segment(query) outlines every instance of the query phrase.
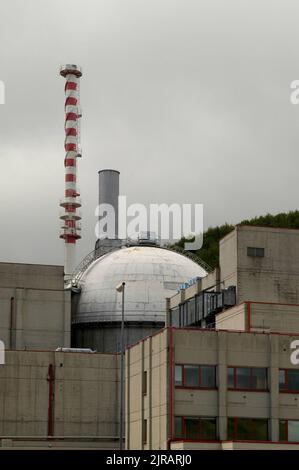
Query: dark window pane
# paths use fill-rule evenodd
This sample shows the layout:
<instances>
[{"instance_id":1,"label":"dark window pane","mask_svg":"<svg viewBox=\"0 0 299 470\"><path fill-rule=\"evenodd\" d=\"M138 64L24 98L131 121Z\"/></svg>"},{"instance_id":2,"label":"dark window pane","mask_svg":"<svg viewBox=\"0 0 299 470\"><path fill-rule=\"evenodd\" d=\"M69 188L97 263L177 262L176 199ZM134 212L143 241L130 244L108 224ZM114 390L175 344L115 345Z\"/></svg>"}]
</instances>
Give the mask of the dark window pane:
<instances>
[{"instance_id":1,"label":"dark window pane","mask_svg":"<svg viewBox=\"0 0 299 470\"><path fill-rule=\"evenodd\" d=\"M144 371L143 373L143 377L142 390L143 394L147 394L147 371Z\"/></svg>"},{"instance_id":2,"label":"dark window pane","mask_svg":"<svg viewBox=\"0 0 299 470\"><path fill-rule=\"evenodd\" d=\"M142 442L145 443L147 442L147 420L145 419L143 420L142 433Z\"/></svg>"},{"instance_id":3,"label":"dark window pane","mask_svg":"<svg viewBox=\"0 0 299 470\"><path fill-rule=\"evenodd\" d=\"M237 418L237 433L235 437L236 439L245 440L252 439L252 433L253 435L252 429L252 425L251 420L247 419Z\"/></svg>"},{"instance_id":4,"label":"dark window pane","mask_svg":"<svg viewBox=\"0 0 299 470\"><path fill-rule=\"evenodd\" d=\"M287 427L287 421L283 420L280 420L279 423L279 440L282 441L287 441L287 430L286 425Z\"/></svg>"},{"instance_id":5,"label":"dark window pane","mask_svg":"<svg viewBox=\"0 0 299 470\"><path fill-rule=\"evenodd\" d=\"M233 367L229 367L228 370L227 382L228 382L227 384L228 388L234 388L234 369Z\"/></svg>"},{"instance_id":6,"label":"dark window pane","mask_svg":"<svg viewBox=\"0 0 299 470\"><path fill-rule=\"evenodd\" d=\"M197 418L185 418L185 437L188 439L199 439L199 419Z\"/></svg>"},{"instance_id":7,"label":"dark window pane","mask_svg":"<svg viewBox=\"0 0 299 470\"><path fill-rule=\"evenodd\" d=\"M285 370L279 370L279 387L280 391L282 391L286 389L286 375Z\"/></svg>"},{"instance_id":8,"label":"dark window pane","mask_svg":"<svg viewBox=\"0 0 299 470\"><path fill-rule=\"evenodd\" d=\"M182 385L182 366L180 365L175 365L175 385L180 386Z\"/></svg>"},{"instance_id":9,"label":"dark window pane","mask_svg":"<svg viewBox=\"0 0 299 470\"><path fill-rule=\"evenodd\" d=\"M197 366L185 365L184 368L184 386L189 387L187 386L194 387L198 387L199 385L199 367Z\"/></svg>"},{"instance_id":10,"label":"dark window pane","mask_svg":"<svg viewBox=\"0 0 299 470\"><path fill-rule=\"evenodd\" d=\"M187 302L183 304L184 310L184 325L187 326L188 324L188 304Z\"/></svg>"},{"instance_id":11,"label":"dark window pane","mask_svg":"<svg viewBox=\"0 0 299 470\"><path fill-rule=\"evenodd\" d=\"M178 327L180 326L179 315L179 307L175 307L170 311L171 319L171 326L175 326Z\"/></svg>"},{"instance_id":12,"label":"dark window pane","mask_svg":"<svg viewBox=\"0 0 299 470\"><path fill-rule=\"evenodd\" d=\"M299 421L291 420L289 420L288 423L288 441L291 442L299 442Z\"/></svg>"},{"instance_id":13,"label":"dark window pane","mask_svg":"<svg viewBox=\"0 0 299 470\"><path fill-rule=\"evenodd\" d=\"M196 313L196 317L197 321L201 321L203 317L203 295L201 294L197 296Z\"/></svg>"},{"instance_id":14,"label":"dark window pane","mask_svg":"<svg viewBox=\"0 0 299 470\"><path fill-rule=\"evenodd\" d=\"M195 322L195 298L193 298L188 301L188 317L189 325L194 324Z\"/></svg>"},{"instance_id":15,"label":"dark window pane","mask_svg":"<svg viewBox=\"0 0 299 470\"><path fill-rule=\"evenodd\" d=\"M182 434L182 418L177 416L175 417L174 418L174 436L175 438L179 438L183 437Z\"/></svg>"},{"instance_id":16,"label":"dark window pane","mask_svg":"<svg viewBox=\"0 0 299 470\"><path fill-rule=\"evenodd\" d=\"M260 440L268 440L268 421L265 419L257 419L252 421L254 421L254 434L253 439Z\"/></svg>"},{"instance_id":17,"label":"dark window pane","mask_svg":"<svg viewBox=\"0 0 299 470\"><path fill-rule=\"evenodd\" d=\"M207 440L216 440L216 433L217 435L216 428L216 419L214 418L201 418L200 421L200 439Z\"/></svg>"},{"instance_id":18,"label":"dark window pane","mask_svg":"<svg viewBox=\"0 0 299 470\"><path fill-rule=\"evenodd\" d=\"M256 247L247 247L247 256L256 257L264 257L264 248Z\"/></svg>"},{"instance_id":19,"label":"dark window pane","mask_svg":"<svg viewBox=\"0 0 299 470\"><path fill-rule=\"evenodd\" d=\"M201 366L200 370L201 374L201 387L211 388L215 388L216 386L216 368L213 366Z\"/></svg>"},{"instance_id":20,"label":"dark window pane","mask_svg":"<svg viewBox=\"0 0 299 470\"><path fill-rule=\"evenodd\" d=\"M288 374L288 390L293 391L299 391L299 370L290 369L289 368L287 372Z\"/></svg>"},{"instance_id":21,"label":"dark window pane","mask_svg":"<svg viewBox=\"0 0 299 470\"><path fill-rule=\"evenodd\" d=\"M268 423L266 419L244 418L237 418L237 436L234 437L239 440L268 440Z\"/></svg>"},{"instance_id":22,"label":"dark window pane","mask_svg":"<svg viewBox=\"0 0 299 470\"><path fill-rule=\"evenodd\" d=\"M251 388L261 390L266 390L267 388L267 369L265 368L252 368L251 384Z\"/></svg>"},{"instance_id":23,"label":"dark window pane","mask_svg":"<svg viewBox=\"0 0 299 470\"><path fill-rule=\"evenodd\" d=\"M251 373L250 368L242 368L238 367L237 369L236 367L236 388L241 389L250 389L250 375Z\"/></svg>"},{"instance_id":24,"label":"dark window pane","mask_svg":"<svg viewBox=\"0 0 299 470\"><path fill-rule=\"evenodd\" d=\"M235 437L235 419L233 418L228 418L228 438L229 440L233 440Z\"/></svg>"}]
</instances>

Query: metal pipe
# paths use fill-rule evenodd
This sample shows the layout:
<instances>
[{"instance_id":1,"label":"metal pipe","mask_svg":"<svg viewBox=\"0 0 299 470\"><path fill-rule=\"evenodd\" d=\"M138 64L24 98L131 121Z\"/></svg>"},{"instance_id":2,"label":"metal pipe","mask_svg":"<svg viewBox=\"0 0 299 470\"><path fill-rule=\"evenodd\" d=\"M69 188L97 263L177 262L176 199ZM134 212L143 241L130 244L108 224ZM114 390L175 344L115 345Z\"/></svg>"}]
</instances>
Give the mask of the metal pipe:
<instances>
[{"instance_id":1,"label":"metal pipe","mask_svg":"<svg viewBox=\"0 0 299 470\"><path fill-rule=\"evenodd\" d=\"M49 391L48 411L48 436L52 437L53 435L53 365L49 363L48 371Z\"/></svg>"},{"instance_id":2,"label":"metal pipe","mask_svg":"<svg viewBox=\"0 0 299 470\"><path fill-rule=\"evenodd\" d=\"M125 282L123 282L118 286L116 288L117 291L122 293L122 305L121 328L121 343L120 347L121 361L121 365L120 370L121 368L120 387L120 413L119 436L119 446L120 450L123 450L123 442L124 416L124 351L124 313L125 291Z\"/></svg>"},{"instance_id":3,"label":"metal pipe","mask_svg":"<svg viewBox=\"0 0 299 470\"><path fill-rule=\"evenodd\" d=\"M108 232L104 234L100 234L103 238L114 239L118 239L118 209L119 187L119 171L110 169L106 169L98 171L99 177L99 199L100 213L99 220L106 215L101 212L105 205L109 205L113 207L114 211L114 233Z\"/></svg>"},{"instance_id":4,"label":"metal pipe","mask_svg":"<svg viewBox=\"0 0 299 470\"><path fill-rule=\"evenodd\" d=\"M15 348L15 345L13 340L14 336L15 328L16 327L15 322L15 298L13 297L11 297L10 302L10 348L11 350Z\"/></svg>"}]
</instances>

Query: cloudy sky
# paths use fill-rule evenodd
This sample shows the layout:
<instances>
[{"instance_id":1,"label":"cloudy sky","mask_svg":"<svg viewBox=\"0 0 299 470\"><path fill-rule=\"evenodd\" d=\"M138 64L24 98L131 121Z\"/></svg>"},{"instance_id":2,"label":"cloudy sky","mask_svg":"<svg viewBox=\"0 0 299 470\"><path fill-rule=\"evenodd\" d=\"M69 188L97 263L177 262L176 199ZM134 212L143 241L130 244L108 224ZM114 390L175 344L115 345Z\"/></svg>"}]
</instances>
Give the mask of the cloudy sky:
<instances>
[{"instance_id":1,"label":"cloudy sky","mask_svg":"<svg viewBox=\"0 0 299 470\"><path fill-rule=\"evenodd\" d=\"M79 182L83 203L83 238L78 244L78 260L93 249L98 169L115 168L121 172L121 194L126 194L129 202L204 203L205 227L226 222L236 223L242 219L270 212L288 211L298 208L299 106L290 104L290 83L299 77L299 4L296 0L110 0L2 0L0 15L0 78L6 85L6 104L0 106L0 204L1 226L0 261L63 264L63 243L59 238L58 202L64 191L64 109L64 81L57 73L61 63L79 63L84 69L81 85L83 159L79 163Z\"/></svg>"}]
</instances>

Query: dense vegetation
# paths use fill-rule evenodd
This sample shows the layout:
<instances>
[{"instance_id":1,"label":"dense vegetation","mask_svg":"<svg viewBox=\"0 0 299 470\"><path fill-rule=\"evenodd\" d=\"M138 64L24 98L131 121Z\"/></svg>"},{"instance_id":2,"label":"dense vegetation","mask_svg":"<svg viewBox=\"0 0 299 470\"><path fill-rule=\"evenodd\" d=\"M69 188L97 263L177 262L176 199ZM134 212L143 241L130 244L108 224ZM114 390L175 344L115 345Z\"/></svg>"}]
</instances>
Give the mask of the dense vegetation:
<instances>
[{"instance_id":1,"label":"dense vegetation","mask_svg":"<svg viewBox=\"0 0 299 470\"><path fill-rule=\"evenodd\" d=\"M204 232L203 239L203 247L194 253L198 256L213 268L219 265L219 240L233 230L234 226L229 224L225 224L220 226L209 228ZM261 216L248 220L243 220L239 225L267 226L270 227L293 228L299 229L299 211L292 211L285 213L280 213L276 215L266 214L268 215ZM174 245L183 248L186 240L187 239L183 238Z\"/></svg>"}]
</instances>

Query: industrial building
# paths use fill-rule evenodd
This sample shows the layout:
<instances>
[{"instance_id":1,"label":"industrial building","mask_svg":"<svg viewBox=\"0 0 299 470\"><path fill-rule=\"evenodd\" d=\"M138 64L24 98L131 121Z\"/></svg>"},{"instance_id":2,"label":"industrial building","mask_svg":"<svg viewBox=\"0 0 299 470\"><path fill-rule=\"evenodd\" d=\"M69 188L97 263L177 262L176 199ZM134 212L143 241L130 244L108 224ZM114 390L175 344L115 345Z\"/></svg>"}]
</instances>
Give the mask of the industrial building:
<instances>
[{"instance_id":1,"label":"industrial building","mask_svg":"<svg viewBox=\"0 0 299 470\"><path fill-rule=\"evenodd\" d=\"M299 368L291 364L290 360L292 340L298 340L298 335L213 330L205 329L168 327L154 336L145 339L126 351L126 449L165 449L178 450L213 449L217 450L242 449L299 449L299 408L298 404L299 382Z\"/></svg>"},{"instance_id":2,"label":"industrial building","mask_svg":"<svg viewBox=\"0 0 299 470\"><path fill-rule=\"evenodd\" d=\"M56 266L0 262L0 339L5 345L5 364L0 366L0 448L50 448L115 449L120 445L123 345L127 346L125 366L125 435L127 449L168 449L299 448L298 422L299 416L297 400L299 393L298 365L290 363L290 349L299 332L299 231L265 227L239 226L220 241L220 267L213 270L198 258L163 246L150 234L142 234L135 240L120 238L118 223L119 171L111 169L99 170L99 206L114 208L114 233L100 234L94 248L78 265L74 265L76 245L81 236L81 200L77 184L79 159L82 155L80 140L80 81L82 69L69 63L61 68L60 75L65 78L64 196L60 203L61 237L65 246L64 266ZM125 282L124 304L115 287ZM124 345L121 338L121 324L125 326Z\"/></svg>"},{"instance_id":3,"label":"industrial building","mask_svg":"<svg viewBox=\"0 0 299 470\"><path fill-rule=\"evenodd\" d=\"M78 162L82 155L80 140L80 80L83 72L78 65L68 64L60 68L60 75L65 79L64 174L65 186L64 197L59 201L61 226L59 236L63 239L65 248L64 266L54 266L0 262L0 338L5 344L5 364L0 366L0 447L27 448L119 448L120 408L120 335L121 305L115 286L126 279L125 344L129 345L165 326L165 298L176 292L179 284L192 277L202 277L206 275L204 267L183 254L159 246L158 241L146 236L137 240L119 239L118 232L119 171L110 169L99 170L99 206L104 207L110 205L114 211L114 234L109 233L99 237L92 252L85 257L77 268L74 264L76 244L81 237L81 200L78 188Z\"/></svg>"},{"instance_id":4,"label":"industrial building","mask_svg":"<svg viewBox=\"0 0 299 470\"><path fill-rule=\"evenodd\" d=\"M290 361L294 346L299 344L299 305L298 290L299 256L299 231L265 227L237 226L234 231L220 241L220 266L205 277L184 285L180 291L166 302L167 328L129 348L126 353L126 444L128 449L163 449L184 450L207 449L299 449L299 364Z\"/></svg>"},{"instance_id":5,"label":"industrial building","mask_svg":"<svg viewBox=\"0 0 299 470\"><path fill-rule=\"evenodd\" d=\"M76 347L92 348L102 352L116 352L120 350L121 299L116 290L116 286L125 279L126 285L125 332L125 344L129 345L153 333L165 325L165 298L174 293L182 282L193 277L203 276L207 273L195 262L175 252L156 246L145 246L136 244L137 245L115 250L94 261L86 271L79 284L81 292L73 295L80 297L74 300L75 310L72 318L73 344Z\"/></svg>"}]
</instances>

